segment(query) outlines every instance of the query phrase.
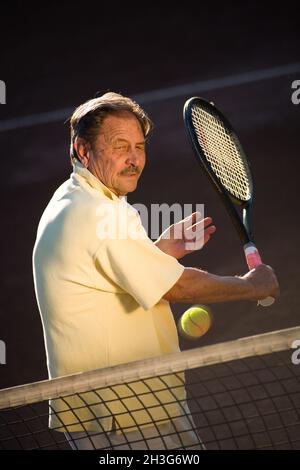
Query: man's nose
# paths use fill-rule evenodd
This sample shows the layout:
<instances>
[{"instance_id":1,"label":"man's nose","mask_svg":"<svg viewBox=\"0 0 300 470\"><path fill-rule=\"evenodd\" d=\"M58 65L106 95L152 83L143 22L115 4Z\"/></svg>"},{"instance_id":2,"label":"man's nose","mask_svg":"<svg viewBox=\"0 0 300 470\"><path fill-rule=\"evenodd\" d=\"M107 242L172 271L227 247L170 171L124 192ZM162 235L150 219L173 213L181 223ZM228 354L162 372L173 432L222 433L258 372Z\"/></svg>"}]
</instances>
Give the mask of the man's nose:
<instances>
[{"instance_id":1,"label":"man's nose","mask_svg":"<svg viewBox=\"0 0 300 470\"><path fill-rule=\"evenodd\" d=\"M131 149L127 156L126 163L126 164L130 164L135 166L138 165L139 161L140 161L140 157L137 150L135 149Z\"/></svg>"}]
</instances>

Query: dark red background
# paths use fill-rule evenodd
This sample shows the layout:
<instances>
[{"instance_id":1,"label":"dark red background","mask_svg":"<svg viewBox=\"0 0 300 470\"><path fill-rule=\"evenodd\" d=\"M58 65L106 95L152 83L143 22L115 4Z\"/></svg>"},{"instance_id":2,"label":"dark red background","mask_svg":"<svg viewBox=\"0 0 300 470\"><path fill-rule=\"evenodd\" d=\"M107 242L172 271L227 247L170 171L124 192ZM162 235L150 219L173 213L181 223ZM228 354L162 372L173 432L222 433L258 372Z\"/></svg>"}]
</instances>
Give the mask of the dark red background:
<instances>
[{"instance_id":1,"label":"dark red background","mask_svg":"<svg viewBox=\"0 0 300 470\"><path fill-rule=\"evenodd\" d=\"M152 3L138 6L133 9L115 4L110 8L99 3L53 3L31 6L26 2L15 2L8 11L1 5L1 46L0 79L7 83L7 105L0 105L0 120L69 107L73 108L99 91L111 90L133 95L157 89L293 63L299 60L299 19L292 3L286 8L258 2L230 2L194 7L171 4L173 8ZM300 73L216 90L200 94L221 108L234 125L251 160L257 186L254 219L256 240L266 262L275 268L281 284L281 299L268 309L259 308L249 302L213 305L214 326L204 338L194 343L182 342L182 348L189 348L288 327L299 325L299 222L298 218L299 154L299 125L300 107L291 103L291 81L300 78ZM7 365L0 365L0 388L45 379L47 375L41 324L33 290L31 256L37 225L42 212L53 192L69 175L71 170L68 157L69 131L63 119L58 122L19 129L0 133L1 165L1 280L0 337L7 345ZM185 266L197 266L217 274L228 275L245 273L245 263L239 240L215 193L199 170L186 136L182 120L182 108L187 95L144 105L156 125L148 150L148 162L137 191L129 197L129 201L143 203L150 207L150 203L205 203L205 215L212 215L218 232L203 250L183 259ZM177 320L187 305L172 306Z\"/></svg>"}]
</instances>

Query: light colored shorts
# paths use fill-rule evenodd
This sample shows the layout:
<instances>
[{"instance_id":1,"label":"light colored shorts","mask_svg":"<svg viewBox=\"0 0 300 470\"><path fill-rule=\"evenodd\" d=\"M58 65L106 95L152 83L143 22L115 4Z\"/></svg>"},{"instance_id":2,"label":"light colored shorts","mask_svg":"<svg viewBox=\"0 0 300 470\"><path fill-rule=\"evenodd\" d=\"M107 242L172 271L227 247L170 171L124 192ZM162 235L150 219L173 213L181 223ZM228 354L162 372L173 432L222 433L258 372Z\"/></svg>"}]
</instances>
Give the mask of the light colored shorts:
<instances>
[{"instance_id":1,"label":"light colored shorts","mask_svg":"<svg viewBox=\"0 0 300 470\"><path fill-rule=\"evenodd\" d=\"M171 420L166 423L142 428L136 431L121 433L117 433L115 427L110 431L106 433L92 432L82 432L64 433L70 445L73 450L92 450L96 449L111 450L160 450L177 449L206 450L197 432L194 422L187 405L184 405L186 415Z\"/></svg>"}]
</instances>

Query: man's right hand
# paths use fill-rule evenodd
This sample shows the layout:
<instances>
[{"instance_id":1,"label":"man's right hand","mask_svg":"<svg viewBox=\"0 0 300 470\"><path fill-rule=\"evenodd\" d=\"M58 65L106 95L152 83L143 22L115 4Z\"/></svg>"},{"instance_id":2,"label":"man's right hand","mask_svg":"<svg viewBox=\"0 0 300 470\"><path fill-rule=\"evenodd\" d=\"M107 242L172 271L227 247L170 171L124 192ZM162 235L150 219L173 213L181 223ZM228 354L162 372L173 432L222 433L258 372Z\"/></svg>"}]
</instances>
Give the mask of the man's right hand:
<instances>
[{"instance_id":1,"label":"man's right hand","mask_svg":"<svg viewBox=\"0 0 300 470\"><path fill-rule=\"evenodd\" d=\"M266 265L261 265L242 276L219 276L194 268L185 268L181 276L173 286L162 298L170 302L182 302L196 304L198 303L203 304L241 300L262 300L269 296L278 297L279 293L279 289L278 282L272 268Z\"/></svg>"},{"instance_id":2,"label":"man's right hand","mask_svg":"<svg viewBox=\"0 0 300 470\"><path fill-rule=\"evenodd\" d=\"M269 296L275 298L279 296L279 286L278 281L274 272L272 268L267 265L263 264L256 267L240 278L247 280L251 284L253 289L253 293L250 300L261 300Z\"/></svg>"}]
</instances>

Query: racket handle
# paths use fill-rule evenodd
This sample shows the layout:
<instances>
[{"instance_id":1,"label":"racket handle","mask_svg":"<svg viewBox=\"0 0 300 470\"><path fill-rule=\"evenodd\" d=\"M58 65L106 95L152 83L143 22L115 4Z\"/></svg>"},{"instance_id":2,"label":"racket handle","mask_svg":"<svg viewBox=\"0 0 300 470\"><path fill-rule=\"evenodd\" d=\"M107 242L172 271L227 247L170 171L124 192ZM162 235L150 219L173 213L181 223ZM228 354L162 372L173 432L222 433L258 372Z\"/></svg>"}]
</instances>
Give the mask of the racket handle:
<instances>
[{"instance_id":1,"label":"racket handle","mask_svg":"<svg viewBox=\"0 0 300 470\"><path fill-rule=\"evenodd\" d=\"M249 270L253 269L262 264L262 261L259 253L256 247L253 243L247 243L244 247L244 251L247 263ZM258 305L264 306L265 307L269 306L273 304L275 300L273 297L269 296L264 299L258 301Z\"/></svg>"}]
</instances>

